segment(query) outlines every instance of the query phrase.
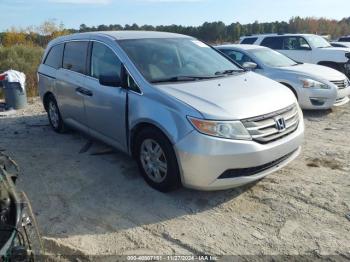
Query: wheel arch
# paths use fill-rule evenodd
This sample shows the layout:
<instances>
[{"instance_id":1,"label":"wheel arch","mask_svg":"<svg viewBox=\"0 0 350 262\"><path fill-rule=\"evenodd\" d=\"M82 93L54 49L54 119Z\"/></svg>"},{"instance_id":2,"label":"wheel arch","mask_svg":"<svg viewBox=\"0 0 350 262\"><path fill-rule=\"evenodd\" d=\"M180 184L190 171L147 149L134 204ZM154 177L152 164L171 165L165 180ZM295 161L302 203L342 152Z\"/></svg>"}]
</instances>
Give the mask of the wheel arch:
<instances>
[{"instance_id":1,"label":"wheel arch","mask_svg":"<svg viewBox=\"0 0 350 262\"><path fill-rule=\"evenodd\" d=\"M135 158L136 154L135 142L138 135L143 129L148 128L153 128L157 130L163 134L165 138L169 141L169 143L173 145L174 144L171 138L169 137L171 137L165 130L165 129L154 123L150 121L144 121L137 123L135 126L130 129L129 142L129 151L133 158L134 156Z\"/></svg>"},{"instance_id":2,"label":"wheel arch","mask_svg":"<svg viewBox=\"0 0 350 262\"><path fill-rule=\"evenodd\" d=\"M319 65L329 67L331 68L339 71L342 70L342 63L340 63L332 61L321 61L317 63Z\"/></svg>"},{"instance_id":3,"label":"wheel arch","mask_svg":"<svg viewBox=\"0 0 350 262\"><path fill-rule=\"evenodd\" d=\"M320 65L324 65L327 64L325 65L333 64L337 64L338 66L339 63L333 61L329 61L325 60L324 61L320 61L316 64Z\"/></svg>"},{"instance_id":4,"label":"wheel arch","mask_svg":"<svg viewBox=\"0 0 350 262\"><path fill-rule=\"evenodd\" d=\"M295 90L291 84L281 81L280 83L287 87L293 92L297 99L298 101L298 94L296 90Z\"/></svg>"}]
</instances>

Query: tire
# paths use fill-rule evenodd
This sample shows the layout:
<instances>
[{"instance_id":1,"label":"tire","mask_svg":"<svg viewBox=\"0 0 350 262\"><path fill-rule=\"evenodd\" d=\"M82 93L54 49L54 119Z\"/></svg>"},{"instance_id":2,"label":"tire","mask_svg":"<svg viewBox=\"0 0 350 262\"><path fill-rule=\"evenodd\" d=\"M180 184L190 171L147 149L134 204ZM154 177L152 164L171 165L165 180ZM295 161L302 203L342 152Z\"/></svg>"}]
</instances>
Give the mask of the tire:
<instances>
[{"instance_id":1,"label":"tire","mask_svg":"<svg viewBox=\"0 0 350 262\"><path fill-rule=\"evenodd\" d=\"M65 125L62 119L56 100L53 95L50 95L47 99L46 104L46 108L50 125L55 132L59 133L63 133L67 130Z\"/></svg>"},{"instance_id":2,"label":"tire","mask_svg":"<svg viewBox=\"0 0 350 262\"><path fill-rule=\"evenodd\" d=\"M146 128L137 135L135 143L135 154L140 172L148 184L155 189L161 192L167 192L172 191L180 187L181 184L179 168L174 150L172 145L163 133L155 128Z\"/></svg>"}]
</instances>

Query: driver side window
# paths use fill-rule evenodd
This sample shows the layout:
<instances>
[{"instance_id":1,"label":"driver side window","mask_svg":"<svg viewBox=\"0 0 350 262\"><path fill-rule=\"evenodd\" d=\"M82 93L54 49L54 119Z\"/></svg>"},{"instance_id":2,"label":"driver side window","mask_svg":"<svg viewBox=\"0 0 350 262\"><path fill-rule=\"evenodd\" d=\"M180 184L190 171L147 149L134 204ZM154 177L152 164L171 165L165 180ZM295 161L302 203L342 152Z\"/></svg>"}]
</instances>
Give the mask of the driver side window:
<instances>
[{"instance_id":1,"label":"driver side window","mask_svg":"<svg viewBox=\"0 0 350 262\"><path fill-rule=\"evenodd\" d=\"M98 42L93 42L92 50L91 55L91 68L90 73L92 77L99 79L101 75L106 76L118 76L120 79L121 69L122 65L120 61L113 51L110 48L103 44Z\"/></svg>"},{"instance_id":2,"label":"driver side window","mask_svg":"<svg viewBox=\"0 0 350 262\"><path fill-rule=\"evenodd\" d=\"M225 54L237 63L241 65L242 67L245 62L254 62L251 58L244 54L238 51L232 50L222 50Z\"/></svg>"},{"instance_id":3,"label":"driver side window","mask_svg":"<svg viewBox=\"0 0 350 262\"><path fill-rule=\"evenodd\" d=\"M311 50L310 46L306 40L302 37L285 37L283 43L284 50Z\"/></svg>"}]
</instances>

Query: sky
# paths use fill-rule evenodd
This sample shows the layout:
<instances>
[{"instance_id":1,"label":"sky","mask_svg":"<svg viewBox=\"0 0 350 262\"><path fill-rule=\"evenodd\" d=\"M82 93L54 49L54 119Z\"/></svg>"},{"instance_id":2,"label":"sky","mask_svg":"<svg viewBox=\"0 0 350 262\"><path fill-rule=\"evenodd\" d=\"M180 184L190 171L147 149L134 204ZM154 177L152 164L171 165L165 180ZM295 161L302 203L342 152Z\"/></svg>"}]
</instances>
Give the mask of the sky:
<instances>
[{"instance_id":1,"label":"sky","mask_svg":"<svg viewBox=\"0 0 350 262\"><path fill-rule=\"evenodd\" d=\"M251 23L256 20L260 22L287 21L294 16L312 16L339 19L350 16L350 0L225 0L0 0L0 31L4 31L13 26L20 27L37 26L47 20L55 20L59 23L63 23L66 28L74 28L78 29L80 24L85 24L89 26L104 24L133 24L168 25L172 24L185 25L200 25L205 22L222 21L227 24L234 22Z\"/></svg>"}]
</instances>

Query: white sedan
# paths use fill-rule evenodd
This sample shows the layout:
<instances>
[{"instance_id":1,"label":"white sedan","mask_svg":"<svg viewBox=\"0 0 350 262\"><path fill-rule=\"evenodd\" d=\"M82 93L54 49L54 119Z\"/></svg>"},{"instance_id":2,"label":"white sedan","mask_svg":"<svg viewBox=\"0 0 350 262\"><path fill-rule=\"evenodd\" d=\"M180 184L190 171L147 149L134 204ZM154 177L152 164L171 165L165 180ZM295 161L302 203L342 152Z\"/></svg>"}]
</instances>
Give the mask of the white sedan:
<instances>
[{"instance_id":1,"label":"white sedan","mask_svg":"<svg viewBox=\"0 0 350 262\"><path fill-rule=\"evenodd\" d=\"M342 73L328 67L312 64L302 63L298 63L284 55L273 50L265 47L254 45L224 45L215 47L220 51L234 61L242 66L283 84L292 90L297 98L300 105L303 109L328 109L334 106L338 106L343 105L349 102L350 88L350 83L348 78Z\"/></svg>"}]
</instances>

